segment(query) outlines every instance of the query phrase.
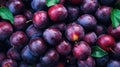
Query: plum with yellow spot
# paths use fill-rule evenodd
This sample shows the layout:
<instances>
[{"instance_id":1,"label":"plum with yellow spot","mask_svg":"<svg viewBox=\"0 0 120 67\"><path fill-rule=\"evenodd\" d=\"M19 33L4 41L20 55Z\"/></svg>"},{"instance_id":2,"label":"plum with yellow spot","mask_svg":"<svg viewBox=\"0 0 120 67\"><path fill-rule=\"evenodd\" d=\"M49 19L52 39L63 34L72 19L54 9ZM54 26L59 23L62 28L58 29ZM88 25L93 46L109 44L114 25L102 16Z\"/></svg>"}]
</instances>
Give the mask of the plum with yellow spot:
<instances>
[{"instance_id":1,"label":"plum with yellow spot","mask_svg":"<svg viewBox=\"0 0 120 67\"><path fill-rule=\"evenodd\" d=\"M74 22L69 24L68 24L65 34L66 34L66 38L70 41L72 42L79 41L82 37L83 39L84 33L84 28L80 25Z\"/></svg>"}]
</instances>

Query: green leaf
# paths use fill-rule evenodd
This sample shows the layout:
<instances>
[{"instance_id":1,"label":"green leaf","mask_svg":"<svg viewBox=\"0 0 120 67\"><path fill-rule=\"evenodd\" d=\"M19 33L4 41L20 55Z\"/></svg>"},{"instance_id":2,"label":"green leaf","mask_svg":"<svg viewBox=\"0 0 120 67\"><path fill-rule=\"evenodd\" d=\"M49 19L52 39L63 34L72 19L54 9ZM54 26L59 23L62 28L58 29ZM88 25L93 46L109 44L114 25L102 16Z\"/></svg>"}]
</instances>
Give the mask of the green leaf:
<instances>
[{"instance_id":1,"label":"green leaf","mask_svg":"<svg viewBox=\"0 0 120 67\"><path fill-rule=\"evenodd\" d=\"M0 16L2 19L9 20L13 25L14 21L14 18L12 14L8 8L4 7L0 7Z\"/></svg>"},{"instance_id":2,"label":"green leaf","mask_svg":"<svg viewBox=\"0 0 120 67\"><path fill-rule=\"evenodd\" d=\"M114 8L116 8L120 9L120 0L119 0L115 3Z\"/></svg>"},{"instance_id":3,"label":"green leaf","mask_svg":"<svg viewBox=\"0 0 120 67\"><path fill-rule=\"evenodd\" d=\"M58 0L46 0L46 5L49 7L54 5L58 3L60 1Z\"/></svg>"},{"instance_id":4,"label":"green leaf","mask_svg":"<svg viewBox=\"0 0 120 67\"><path fill-rule=\"evenodd\" d=\"M120 10L118 9L112 9L111 11L111 15L112 25L114 28L120 25Z\"/></svg>"},{"instance_id":5,"label":"green leaf","mask_svg":"<svg viewBox=\"0 0 120 67\"><path fill-rule=\"evenodd\" d=\"M102 49L98 46L94 46L93 48L92 46L92 51L91 56L94 57L99 58L104 56L108 54L107 52Z\"/></svg>"}]
</instances>

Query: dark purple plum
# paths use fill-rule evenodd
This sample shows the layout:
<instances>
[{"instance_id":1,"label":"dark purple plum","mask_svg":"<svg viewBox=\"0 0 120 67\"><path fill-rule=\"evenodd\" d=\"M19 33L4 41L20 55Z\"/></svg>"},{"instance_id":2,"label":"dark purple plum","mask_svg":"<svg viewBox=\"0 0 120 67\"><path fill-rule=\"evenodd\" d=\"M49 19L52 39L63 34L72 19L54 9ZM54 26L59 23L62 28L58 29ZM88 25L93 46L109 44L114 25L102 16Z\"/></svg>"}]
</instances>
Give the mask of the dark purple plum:
<instances>
[{"instance_id":1,"label":"dark purple plum","mask_svg":"<svg viewBox=\"0 0 120 67\"><path fill-rule=\"evenodd\" d=\"M4 22L0 22L0 41L2 41L6 39L13 33L13 29L12 25L8 22L2 21Z\"/></svg>"},{"instance_id":2,"label":"dark purple plum","mask_svg":"<svg viewBox=\"0 0 120 67\"><path fill-rule=\"evenodd\" d=\"M56 45L61 41L62 37L62 33L56 28L48 28L43 32L43 36L46 41L51 45Z\"/></svg>"},{"instance_id":3,"label":"dark purple plum","mask_svg":"<svg viewBox=\"0 0 120 67\"><path fill-rule=\"evenodd\" d=\"M20 0L9 0L7 5L9 9L12 13L17 14L21 12L22 12L23 8L24 10L24 5L22 1Z\"/></svg>"},{"instance_id":4,"label":"dark purple plum","mask_svg":"<svg viewBox=\"0 0 120 67\"><path fill-rule=\"evenodd\" d=\"M120 42L117 42L114 47L114 50L115 54L120 55Z\"/></svg>"},{"instance_id":5,"label":"dark purple plum","mask_svg":"<svg viewBox=\"0 0 120 67\"><path fill-rule=\"evenodd\" d=\"M74 23L70 23L67 27L65 34L67 39L70 41L74 42L79 40L83 38L84 34L84 30L82 26L73 22Z\"/></svg>"},{"instance_id":6,"label":"dark purple plum","mask_svg":"<svg viewBox=\"0 0 120 67\"><path fill-rule=\"evenodd\" d=\"M85 37L84 35L83 40L87 42L88 44L92 46L94 43L95 45L96 39L97 41L97 37L96 33L92 32L85 34Z\"/></svg>"},{"instance_id":7,"label":"dark purple plum","mask_svg":"<svg viewBox=\"0 0 120 67\"><path fill-rule=\"evenodd\" d=\"M99 5L97 0L83 0L82 5L81 3L80 9L83 13L88 14L92 14L97 10L98 6Z\"/></svg>"},{"instance_id":8,"label":"dark purple plum","mask_svg":"<svg viewBox=\"0 0 120 67\"><path fill-rule=\"evenodd\" d=\"M78 67L95 67L95 60L91 57L89 57L85 60L78 60Z\"/></svg>"},{"instance_id":9,"label":"dark purple plum","mask_svg":"<svg viewBox=\"0 0 120 67\"><path fill-rule=\"evenodd\" d=\"M70 21L74 21L79 17L80 11L79 7L75 6L67 6L66 9L67 7L68 15L67 20Z\"/></svg>"},{"instance_id":10,"label":"dark purple plum","mask_svg":"<svg viewBox=\"0 0 120 67\"><path fill-rule=\"evenodd\" d=\"M95 32L97 35L98 36L102 34L105 34L107 32L107 28L105 26L101 25L97 25L95 31Z\"/></svg>"},{"instance_id":11,"label":"dark purple plum","mask_svg":"<svg viewBox=\"0 0 120 67\"><path fill-rule=\"evenodd\" d=\"M2 62L2 61L6 59L7 58L5 54L6 53L0 53L0 66Z\"/></svg>"},{"instance_id":12,"label":"dark purple plum","mask_svg":"<svg viewBox=\"0 0 120 67\"><path fill-rule=\"evenodd\" d=\"M43 39L39 38L34 38L30 40L29 45L30 50L33 55L38 56L44 53L46 49L46 45Z\"/></svg>"},{"instance_id":13,"label":"dark purple plum","mask_svg":"<svg viewBox=\"0 0 120 67\"><path fill-rule=\"evenodd\" d=\"M92 30L94 30L96 26L97 22L97 21L94 16L93 16L89 14L84 14L77 19L77 23L83 26L87 31Z\"/></svg>"},{"instance_id":14,"label":"dark purple plum","mask_svg":"<svg viewBox=\"0 0 120 67\"><path fill-rule=\"evenodd\" d=\"M39 30L35 28L33 24L31 24L26 30L26 34L27 34L29 38L41 37L43 32L43 31L39 29Z\"/></svg>"},{"instance_id":15,"label":"dark purple plum","mask_svg":"<svg viewBox=\"0 0 120 67\"><path fill-rule=\"evenodd\" d=\"M28 10L26 10L25 9L24 14L27 19L32 19L33 15L32 11Z\"/></svg>"},{"instance_id":16,"label":"dark purple plum","mask_svg":"<svg viewBox=\"0 0 120 67\"><path fill-rule=\"evenodd\" d=\"M17 31L13 33L10 37L10 41L11 45L15 47L15 48L19 48L20 49L24 47L27 43L28 42L28 38L26 34L22 31Z\"/></svg>"},{"instance_id":17,"label":"dark purple plum","mask_svg":"<svg viewBox=\"0 0 120 67\"><path fill-rule=\"evenodd\" d=\"M65 20L65 19L67 16L68 15L67 10L62 4L57 4L53 6L51 6L48 10L48 14L51 20L55 22L61 21Z\"/></svg>"},{"instance_id":18,"label":"dark purple plum","mask_svg":"<svg viewBox=\"0 0 120 67\"><path fill-rule=\"evenodd\" d=\"M101 5L112 6L114 5L117 0L97 0L99 1Z\"/></svg>"},{"instance_id":19,"label":"dark purple plum","mask_svg":"<svg viewBox=\"0 0 120 67\"><path fill-rule=\"evenodd\" d=\"M59 53L62 55L67 55L71 52L72 48L70 43L64 40L61 42L59 42L61 43L57 45L56 49L58 52Z\"/></svg>"},{"instance_id":20,"label":"dark purple plum","mask_svg":"<svg viewBox=\"0 0 120 67\"><path fill-rule=\"evenodd\" d=\"M22 51L21 54L22 59L27 63L31 63L32 64L36 62L37 59L38 58L32 55L30 50L28 46L25 46Z\"/></svg>"},{"instance_id":21,"label":"dark purple plum","mask_svg":"<svg viewBox=\"0 0 120 67\"><path fill-rule=\"evenodd\" d=\"M107 67L119 67L120 66L120 62L115 60L110 60L107 65Z\"/></svg>"},{"instance_id":22,"label":"dark purple plum","mask_svg":"<svg viewBox=\"0 0 120 67\"><path fill-rule=\"evenodd\" d=\"M34 26L37 28L44 28L49 24L48 21L49 23L48 18L47 12L43 11L39 11L35 12L32 19L33 21Z\"/></svg>"},{"instance_id":23,"label":"dark purple plum","mask_svg":"<svg viewBox=\"0 0 120 67\"><path fill-rule=\"evenodd\" d=\"M114 52L112 56L113 56L113 59L118 60L120 60L120 42L116 42L113 50Z\"/></svg>"},{"instance_id":24,"label":"dark purple plum","mask_svg":"<svg viewBox=\"0 0 120 67\"><path fill-rule=\"evenodd\" d=\"M80 42L74 45L73 49L73 53L74 57L80 60L85 60L89 57L91 53L91 49L89 45L85 42L84 41L80 41Z\"/></svg>"},{"instance_id":25,"label":"dark purple plum","mask_svg":"<svg viewBox=\"0 0 120 67\"><path fill-rule=\"evenodd\" d=\"M111 24L108 28L108 33L111 35L115 38L119 39L120 37L120 26L119 26L115 28L111 27L113 26Z\"/></svg>"},{"instance_id":26,"label":"dark purple plum","mask_svg":"<svg viewBox=\"0 0 120 67\"><path fill-rule=\"evenodd\" d=\"M17 62L11 59L5 59L2 63L1 67L17 67Z\"/></svg>"},{"instance_id":27,"label":"dark purple plum","mask_svg":"<svg viewBox=\"0 0 120 67\"><path fill-rule=\"evenodd\" d=\"M86 61L86 62L88 65L88 67L95 67L96 64L94 59L90 56L89 56Z\"/></svg>"},{"instance_id":28,"label":"dark purple plum","mask_svg":"<svg viewBox=\"0 0 120 67\"><path fill-rule=\"evenodd\" d=\"M16 30L25 30L27 25L26 22L27 21L25 16L23 15L18 15L14 16L14 26Z\"/></svg>"},{"instance_id":29,"label":"dark purple plum","mask_svg":"<svg viewBox=\"0 0 120 67\"><path fill-rule=\"evenodd\" d=\"M11 59L19 61L20 60L21 60L20 52L19 52L15 49L14 48L10 48L7 53L7 57Z\"/></svg>"},{"instance_id":30,"label":"dark purple plum","mask_svg":"<svg viewBox=\"0 0 120 67\"><path fill-rule=\"evenodd\" d=\"M45 65L49 66L48 65L50 66L54 64L55 64L55 61L56 63L59 59L59 55L56 50L52 49L48 50L46 54L44 54L46 55L42 57L41 56L40 61L43 66L47 66Z\"/></svg>"},{"instance_id":31,"label":"dark purple plum","mask_svg":"<svg viewBox=\"0 0 120 67\"><path fill-rule=\"evenodd\" d=\"M106 67L107 64L109 60L109 56L107 55L104 56L99 58L94 58L96 63L96 67Z\"/></svg>"},{"instance_id":32,"label":"dark purple plum","mask_svg":"<svg viewBox=\"0 0 120 67\"><path fill-rule=\"evenodd\" d=\"M105 6L100 6L97 10L95 14L97 19L98 19L99 22L105 24L109 24L110 23L110 19L111 7Z\"/></svg>"},{"instance_id":33,"label":"dark purple plum","mask_svg":"<svg viewBox=\"0 0 120 67\"><path fill-rule=\"evenodd\" d=\"M44 9L46 6L46 0L32 0L31 5L32 9L36 10L35 11Z\"/></svg>"}]
</instances>

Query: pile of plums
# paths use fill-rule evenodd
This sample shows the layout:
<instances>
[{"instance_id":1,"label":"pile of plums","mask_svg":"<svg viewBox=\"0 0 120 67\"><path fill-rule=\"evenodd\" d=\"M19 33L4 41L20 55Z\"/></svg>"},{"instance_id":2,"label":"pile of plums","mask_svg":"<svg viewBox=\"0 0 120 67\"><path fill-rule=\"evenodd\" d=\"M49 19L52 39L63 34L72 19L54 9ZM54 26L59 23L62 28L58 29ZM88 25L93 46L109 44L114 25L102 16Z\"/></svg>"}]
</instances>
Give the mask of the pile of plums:
<instances>
[{"instance_id":1,"label":"pile of plums","mask_svg":"<svg viewBox=\"0 0 120 67\"><path fill-rule=\"evenodd\" d=\"M0 6L4 6L8 8L10 10L14 17L14 24L10 23L10 21L6 20L5 20L0 17L0 67L120 67L120 26L119 26L115 28L112 27L112 23L110 18L110 14L113 6L116 2L116 0L58 0L59 2L58 3L48 7L45 3L51 1L49 0L1 0L0 2ZM91 56L92 51L92 47L95 47L93 46L98 46L103 50L108 53L108 54L102 57L95 57Z\"/></svg>"}]
</instances>

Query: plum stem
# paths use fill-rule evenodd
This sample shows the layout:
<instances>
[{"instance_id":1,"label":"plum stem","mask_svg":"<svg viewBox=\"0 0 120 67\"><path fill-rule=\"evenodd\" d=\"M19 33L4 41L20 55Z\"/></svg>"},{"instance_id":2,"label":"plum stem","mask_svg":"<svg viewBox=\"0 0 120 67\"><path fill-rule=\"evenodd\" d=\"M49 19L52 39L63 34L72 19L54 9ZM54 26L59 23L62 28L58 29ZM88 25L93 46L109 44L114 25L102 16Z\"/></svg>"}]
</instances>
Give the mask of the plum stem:
<instances>
[{"instance_id":1,"label":"plum stem","mask_svg":"<svg viewBox=\"0 0 120 67\"><path fill-rule=\"evenodd\" d=\"M111 48L108 49L115 54L115 51Z\"/></svg>"},{"instance_id":2,"label":"plum stem","mask_svg":"<svg viewBox=\"0 0 120 67\"><path fill-rule=\"evenodd\" d=\"M16 48L14 47L13 45L12 49Z\"/></svg>"},{"instance_id":3,"label":"plum stem","mask_svg":"<svg viewBox=\"0 0 120 67\"><path fill-rule=\"evenodd\" d=\"M25 22L27 23L32 22L32 20L28 20L28 21Z\"/></svg>"},{"instance_id":4,"label":"plum stem","mask_svg":"<svg viewBox=\"0 0 120 67\"><path fill-rule=\"evenodd\" d=\"M69 63L69 60L67 60L67 63Z\"/></svg>"},{"instance_id":5,"label":"plum stem","mask_svg":"<svg viewBox=\"0 0 120 67\"><path fill-rule=\"evenodd\" d=\"M75 43L76 44L77 44L76 40Z\"/></svg>"}]
</instances>

